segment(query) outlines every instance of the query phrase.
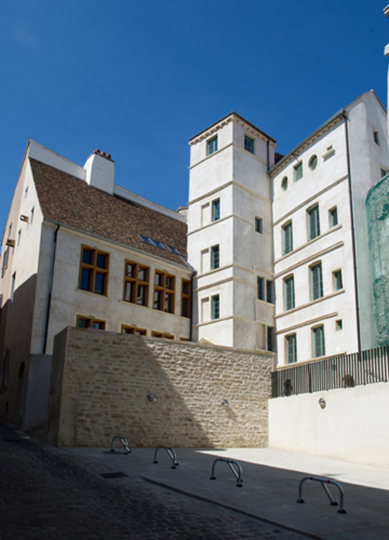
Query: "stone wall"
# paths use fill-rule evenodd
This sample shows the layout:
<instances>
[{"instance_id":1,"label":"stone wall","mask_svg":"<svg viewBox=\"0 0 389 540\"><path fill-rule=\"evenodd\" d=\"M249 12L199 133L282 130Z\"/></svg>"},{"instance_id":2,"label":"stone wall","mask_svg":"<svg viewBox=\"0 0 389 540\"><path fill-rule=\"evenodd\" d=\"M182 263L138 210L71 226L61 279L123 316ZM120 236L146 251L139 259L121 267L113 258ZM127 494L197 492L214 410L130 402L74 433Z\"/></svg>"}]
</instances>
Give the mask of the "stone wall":
<instances>
[{"instance_id":1,"label":"stone wall","mask_svg":"<svg viewBox=\"0 0 389 540\"><path fill-rule=\"evenodd\" d=\"M262 447L268 444L268 401L271 389L271 372L274 354L265 352L259 354L245 351L111 333L99 330L88 330L69 327L59 334L55 340L50 394L48 442L62 446L96 446L109 447L112 437L117 434L127 437L131 447L153 447L159 445L179 447ZM156 396L156 401L149 401L150 395Z\"/></svg>"}]
</instances>

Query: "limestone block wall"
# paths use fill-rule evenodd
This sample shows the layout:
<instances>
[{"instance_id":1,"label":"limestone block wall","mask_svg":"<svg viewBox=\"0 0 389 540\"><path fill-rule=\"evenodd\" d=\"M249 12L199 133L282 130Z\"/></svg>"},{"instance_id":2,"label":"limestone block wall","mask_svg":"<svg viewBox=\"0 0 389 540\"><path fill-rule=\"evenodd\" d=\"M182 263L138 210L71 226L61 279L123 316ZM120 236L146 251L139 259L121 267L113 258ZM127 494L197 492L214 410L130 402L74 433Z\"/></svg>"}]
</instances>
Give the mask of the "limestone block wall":
<instances>
[{"instance_id":1,"label":"limestone block wall","mask_svg":"<svg viewBox=\"0 0 389 540\"><path fill-rule=\"evenodd\" d=\"M273 354L264 351L259 354L246 351L118 334L97 330L68 327L55 338L49 405L49 421L47 441L60 446L96 446L109 447L112 437L117 434L127 437L130 447L153 447L159 445L179 447L262 447L268 444L268 401L271 389L271 371L273 364ZM156 401L149 401L150 395L156 396Z\"/></svg>"}]
</instances>

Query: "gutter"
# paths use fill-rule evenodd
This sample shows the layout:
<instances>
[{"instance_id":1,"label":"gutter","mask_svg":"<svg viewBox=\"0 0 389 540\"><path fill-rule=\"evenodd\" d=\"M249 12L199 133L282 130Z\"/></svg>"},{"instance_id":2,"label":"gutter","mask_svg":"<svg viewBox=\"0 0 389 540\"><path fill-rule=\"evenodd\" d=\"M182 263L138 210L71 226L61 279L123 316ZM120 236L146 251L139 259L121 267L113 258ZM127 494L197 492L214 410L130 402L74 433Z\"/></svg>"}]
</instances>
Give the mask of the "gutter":
<instances>
[{"instance_id":1,"label":"gutter","mask_svg":"<svg viewBox=\"0 0 389 540\"><path fill-rule=\"evenodd\" d=\"M352 243L354 278L354 285L356 309L357 336L358 344L358 353L361 353L361 340L360 317L359 297L358 290L357 268L356 253L355 228L354 221L354 215L352 191L351 172L351 168L349 144L348 121L347 111L344 108L341 113L345 123L345 134L346 146L347 160L348 180L349 194L350 216L351 223Z\"/></svg>"},{"instance_id":2,"label":"gutter","mask_svg":"<svg viewBox=\"0 0 389 540\"><path fill-rule=\"evenodd\" d=\"M48 304L47 311L45 328L44 343L43 354L47 353L48 330L49 325L51 306L52 293L53 291L54 273L56 253L57 245L57 237L60 226L60 224L57 224L57 227L54 233L54 250L52 264L51 279L50 288L49 286L50 291L48 297Z\"/></svg>"}]
</instances>

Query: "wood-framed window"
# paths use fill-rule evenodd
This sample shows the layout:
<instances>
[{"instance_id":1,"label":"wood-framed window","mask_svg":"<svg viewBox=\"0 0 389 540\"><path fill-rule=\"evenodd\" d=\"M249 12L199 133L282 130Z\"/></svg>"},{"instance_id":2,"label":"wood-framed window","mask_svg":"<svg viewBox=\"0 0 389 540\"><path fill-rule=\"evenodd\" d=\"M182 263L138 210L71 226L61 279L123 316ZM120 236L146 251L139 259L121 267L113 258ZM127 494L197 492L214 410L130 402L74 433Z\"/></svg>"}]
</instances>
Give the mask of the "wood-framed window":
<instances>
[{"instance_id":1,"label":"wood-framed window","mask_svg":"<svg viewBox=\"0 0 389 540\"><path fill-rule=\"evenodd\" d=\"M153 331L151 335L152 335L152 337L160 338L165 339L174 339L174 336L170 334L161 332Z\"/></svg>"},{"instance_id":2,"label":"wood-framed window","mask_svg":"<svg viewBox=\"0 0 389 540\"><path fill-rule=\"evenodd\" d=\"M77 327L82 328L93 328L98 329L105 330L106 321L102 320L96 319L90 317L79 315L77 315Z\"/></svg>"},{"instance_id":3,"label":"wood-framed window","mask_svg":"<svg viewBox=\"0 0 389 540\"><path fill-rule=\"evenodd\" d=\"M191 282L187 280L183 279L182 282L182 291L181 314L182 316L190 318L191 314Z\"/></svg>"},{"instance_id":4,"label":"wood-framed window","mask_svg":"<svg viewBox=\"0 0 389 540\"><path fill-rule=\"evenodd\" d=\"M153 305L154 309L156 309L170 313L174 313L174 305L175 277L172 275L168 274L164 272L157 271L155 272L154 291L154 301Z\"/></svg>"},{"instance_id":5,"label":"wood-framed window","mask_svg":"<svg viewBox=\"0 0 389 540\"><path fill-rule=\"evenodd\" d=\"M84 245L82 247L79 284L79 289L106 296L108 287L109 263L109 254Z\"/></svg>"},{"instance_id":6,"label":"wood-framed window","mask_svg":"<svg viewBox=\"0 0 389 540\"><path fill-rule=\"evenodd\" d=\"M122 325L121 328L121 333L126 334L137 335L142 336L146 336L147 334L147 330L145 329L140 328L128 325Z\"/></svg>"},{"instance_id":7,"label":"wood-framed window","mask_svg":"<svg viewBox=\"0 0 389 540\"><path fill-rule=\"evenodd\" d=\"M148 306L149 276L149 268L145 266L126 260L125 265L124 288L124 294L123 299L128 302L135 303L139 305Z\"/></svg>"}]
</instances>

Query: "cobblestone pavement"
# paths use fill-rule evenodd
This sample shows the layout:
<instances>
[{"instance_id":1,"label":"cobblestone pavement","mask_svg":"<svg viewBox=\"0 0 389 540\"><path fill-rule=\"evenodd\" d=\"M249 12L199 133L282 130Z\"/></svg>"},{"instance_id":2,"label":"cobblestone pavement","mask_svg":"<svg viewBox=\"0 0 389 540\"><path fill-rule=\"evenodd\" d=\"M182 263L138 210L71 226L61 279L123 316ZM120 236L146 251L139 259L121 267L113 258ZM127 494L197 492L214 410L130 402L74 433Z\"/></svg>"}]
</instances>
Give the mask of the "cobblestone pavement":
<instances>
[{"instance_id":1,"label":"cobblestone pavement","mask_svg":"<svg viewBox=\"0 0 389 540\"><path fill-rule=\"evenodd\" d=\"M135 474L128 477L108 480L101 477L96 464L86 462L84 458L66 454L35 439L27 437L12 426L0 420L0 540L46 540L69 539L96 540L110 538L117 540L127 539L152 540L168 539L173 540L230 540L241 539L274 540L305 540L305 536L265 522L147 483Z\"/></svg>"}]
</instances>

